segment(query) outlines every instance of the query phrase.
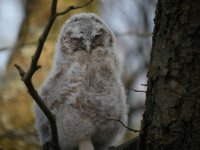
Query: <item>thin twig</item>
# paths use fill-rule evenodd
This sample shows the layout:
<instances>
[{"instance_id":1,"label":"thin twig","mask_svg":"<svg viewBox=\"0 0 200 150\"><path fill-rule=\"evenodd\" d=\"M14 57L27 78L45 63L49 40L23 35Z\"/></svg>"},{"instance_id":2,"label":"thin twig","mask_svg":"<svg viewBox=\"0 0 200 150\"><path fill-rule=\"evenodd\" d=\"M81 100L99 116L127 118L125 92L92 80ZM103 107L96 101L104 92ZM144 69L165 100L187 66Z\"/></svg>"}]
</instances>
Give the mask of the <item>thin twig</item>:
<instances>
[{"instance_id":1,"label":"thin twig","mask_svg":"<svg viewBox=\"0 0 200 150\"><path fill-rule=\"evenodd\" d=\"M119 122L119 123L127 129L134 132L140 132L140 130L136 130L129 127L124 124L121 120L112 118L105 117L106 120L110 120Z\"/></svg>"},{"instance_id":2,"label":"thin twig","mask_svg":"<svg viewBox=\"0 0 200 150\"><path fill-rule=\"evenodd\" d=\"M147 84L141 84L141 86L147 86Z\"/></svg>"},{"instance_id":3,"label":"thin twig","mask_svg":"<svg viewBox=\"0 0 200 150\"><path fill-rule=\"evenodd\" d=\"M56 150L60 150L60 146L59 144L57 128L56 121L55 117L45 104L39 95L34 86L32 82L32 77L34 74L40 67L38 64L38 61L40 57L45 42L50 31L57 16L63 15L74 9L82 8L92 2L94 0L91 0L83 5L79 6L70 6L64 11L60 13L57 13L57 0L52 0L51 7L51 12L50 17L46 26L42 34L39 38L37 48L34 55L33 55L31 63L27 72L25 72L23 68L20 66L16 64L15 65L21 77L22 82L23 81L27 88L29 93L35 101L39 106L40 108L44 113L48 119L50 123L51 131L51 135L52 135L51 139L51 143Z\"/></svg>"},{"instance_id":4,"label":"thin twig","mask_svg":"<svg viewBox=\"0 0 200 150\"><path fill-rule=\"evenodd\" d=\"M135 92L144 92L144 93L148 91L141 90L129 89Z\"/></svg>"}]
</instances>

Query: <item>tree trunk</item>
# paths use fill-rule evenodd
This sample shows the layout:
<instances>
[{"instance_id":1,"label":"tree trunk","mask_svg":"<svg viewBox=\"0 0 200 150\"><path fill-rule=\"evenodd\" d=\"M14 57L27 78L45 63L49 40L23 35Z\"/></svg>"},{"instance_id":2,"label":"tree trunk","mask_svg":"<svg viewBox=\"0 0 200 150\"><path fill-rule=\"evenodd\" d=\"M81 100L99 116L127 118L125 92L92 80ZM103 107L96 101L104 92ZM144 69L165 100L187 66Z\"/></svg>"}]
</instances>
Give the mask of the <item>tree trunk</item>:
<instances>
[{"instance_id":1,"label":"tree trunk","mask_svg":"<svg viewBox=\"0 0 200 150\"><path fill-rule=\"evenodd\" d=\"M153 43L151 55L150 69L148 73L148 84L146 104L146 108L143 119L138 147L139 150L200 150L200 0L177 0L173 1L167 0L158 0L156 13L154 33L153 34Z\"/></svg>"}]
</instances>

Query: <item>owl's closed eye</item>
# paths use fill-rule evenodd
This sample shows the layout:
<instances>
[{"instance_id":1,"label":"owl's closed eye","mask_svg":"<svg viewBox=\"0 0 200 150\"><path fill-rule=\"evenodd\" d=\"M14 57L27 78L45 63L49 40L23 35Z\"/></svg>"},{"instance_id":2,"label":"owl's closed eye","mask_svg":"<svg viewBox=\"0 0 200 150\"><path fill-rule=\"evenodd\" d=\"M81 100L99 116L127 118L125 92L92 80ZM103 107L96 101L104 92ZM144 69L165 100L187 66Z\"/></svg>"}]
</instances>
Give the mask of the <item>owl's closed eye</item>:
<instances>
[{"instance_id":1,"label":"owl's closed eye","mask_svg":"<svg viewBox=\"0 0 200 150\"><path fill-rule=\"evenodd\" d=\"M104 29L100 29L100 31L96 33L97 34L93 37L92 41L91 48L94 49L98 47L104 47L105 46L105 42L106 36L105 38L106 34L106 31Z\"/></svg>"}]
</instances>

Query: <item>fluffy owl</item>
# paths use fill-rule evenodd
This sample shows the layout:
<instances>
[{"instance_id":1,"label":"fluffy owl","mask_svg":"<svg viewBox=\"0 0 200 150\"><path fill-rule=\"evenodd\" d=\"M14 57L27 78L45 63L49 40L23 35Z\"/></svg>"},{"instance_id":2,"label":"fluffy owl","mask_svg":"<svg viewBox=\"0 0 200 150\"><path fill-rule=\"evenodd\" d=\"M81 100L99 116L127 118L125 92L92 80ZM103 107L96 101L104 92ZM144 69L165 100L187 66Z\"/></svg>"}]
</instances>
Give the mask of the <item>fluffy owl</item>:
<instances>
[{"instance_id":1,"label":"fluffy owl","mask_svg":"<svg viewBox=\"0 0 200 150\"><path fill-rule=\"evenodd\" d=\"M49 75L41 87L39 93L47 106L56 117L57 126L58 130L59 142L62 150L73 150L77 149L82 150L100 150L112 144L119 135L124 133L125 129L119 122L112 120L115 119L120 120L126 124L127 122L127 105L124 98L126 98L120 75L120 65L114 50L114 37L111 31L97 15L89 13L83 13L81 14L73 15L64 25L58 38L55 54L53 66ZM43 144L51 140L50 125L45 116L38 106L35 106L36 120L35 126L42 144Z\"/></svg>"}]
</instances>

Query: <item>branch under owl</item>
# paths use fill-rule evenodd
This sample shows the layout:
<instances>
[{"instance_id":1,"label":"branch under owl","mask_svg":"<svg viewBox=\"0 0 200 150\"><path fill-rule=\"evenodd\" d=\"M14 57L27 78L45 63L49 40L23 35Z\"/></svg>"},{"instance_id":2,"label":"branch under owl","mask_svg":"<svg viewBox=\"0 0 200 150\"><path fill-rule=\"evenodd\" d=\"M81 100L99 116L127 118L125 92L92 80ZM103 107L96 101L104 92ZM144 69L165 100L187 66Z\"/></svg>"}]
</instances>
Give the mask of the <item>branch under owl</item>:
<instances>
[{"instance_id":1,"label":"branch under owl","mask_svg":"<svg viewBox=\"0 0 200 150\"><path fill-rule=\"evenodd\" d=\"M137 136L131 140L116 147L115 146L111 146L106 149L108 150L137 150L137 145L139 138L139 136Z\"/></svg>"},{"instance_id":2,"label":"branch under owl","mask_svg":"<svg viewBox=\"0 0 200 150\"><path fill-rule=\"evenodd\" d=\"M63 15L67 13L72 10L81 8L86 6L92 2L94 0L91 0L86 3L82 5L76 6L69 6L65 11L61 12L57 12L57 0L52 0L51 6L51 10L49 19L47 24L42 34L39 38L38 44L35 53L32 57L32 60L30 65L28 71L24 71L24 69L19 65L15 64L15 66L17 69L21 77L21 79L24 83L27 88L29 93L35 101L39 106L40 108L44 113L48 119L50 123L51 129L51 133L52 137L51 139L51 143L50 143L54 150L60 150L60 147L58 137L57 127L55 118L54 114L50 111L43 101L39 95L32 82L32 78L34 74L40 67L38 64L38 61L40 57L43 47L48 35L55 20L57 16Z\"/></svg>"}]
</instances>

